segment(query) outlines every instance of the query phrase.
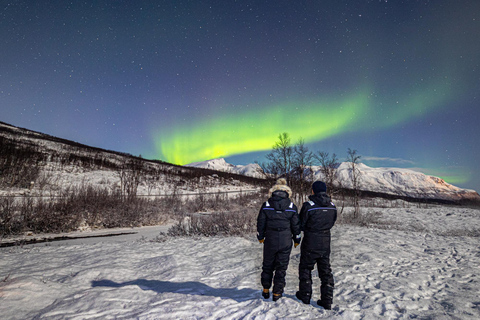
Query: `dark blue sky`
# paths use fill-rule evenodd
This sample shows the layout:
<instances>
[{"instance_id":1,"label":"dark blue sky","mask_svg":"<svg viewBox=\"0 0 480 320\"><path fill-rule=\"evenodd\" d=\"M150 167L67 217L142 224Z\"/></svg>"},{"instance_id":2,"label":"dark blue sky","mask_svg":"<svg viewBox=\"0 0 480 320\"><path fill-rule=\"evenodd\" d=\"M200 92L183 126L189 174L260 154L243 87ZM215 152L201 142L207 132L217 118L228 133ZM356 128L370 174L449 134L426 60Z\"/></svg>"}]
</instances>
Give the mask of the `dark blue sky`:
<instances>
[{"instance_id":1,"label":"dark blue sky","mask_svg":"<svg viewBox=\"0 0 480 320\"><path fill-rule=\"evenodd\" d=\"M175 162L198 161L221 155L232 163L243 164L263 159L264 152L280 132L289 132L294 139L305 137L311 150L334 152L344 161L347 148L356 149L369 166L410 167L441 177L458 186L480 190L479 120L480 0L399 1L360 0L310 1L19 1L1 1L0 14L0 121L98 147Z\"/></svg>"}]
</instances>

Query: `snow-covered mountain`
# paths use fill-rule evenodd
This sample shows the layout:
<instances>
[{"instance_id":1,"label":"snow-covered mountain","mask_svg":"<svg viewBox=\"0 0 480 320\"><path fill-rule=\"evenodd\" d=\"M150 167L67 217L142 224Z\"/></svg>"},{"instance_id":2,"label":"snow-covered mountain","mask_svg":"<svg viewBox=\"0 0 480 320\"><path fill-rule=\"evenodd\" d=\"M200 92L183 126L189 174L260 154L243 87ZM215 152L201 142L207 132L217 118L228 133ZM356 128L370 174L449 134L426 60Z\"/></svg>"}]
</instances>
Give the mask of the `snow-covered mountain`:
<instances>
[{"instance_id":1,"label":"snow-covered mountain","mask_svg":"<svg viewBox=\"0 0 480 320\"><path fill-rule=\"evenodd\" d=\"M391 194L409 197L420 198L448 200L458 201L459 200L480 200L480 196L475 190L463 189L455 186L446 182L441 178L430 176L414 170L402 168L372 168L360 162L357 167L360 173L360 189L367 191ZM343 186L348 188L352 188L350 164L345 162L340 164L337 170L337 175ZM319 166L315 169L315 175L319 180L322 177Z\"/></svg>"},{"instance_id":2,"label":"snow-covered mountain","mask_svg":"<svg viewBox=\"0 0 480 320\"><path fill-rule=\"evenodd\" d=\"M480 196L475 190L463 189L447 183L442 179L437 177L426 175L420 172L402 168L373 168L361 163L356 167L360 170L361 180L360 190L395 195L407 197L433 199L453 201L466 200L480 201ZM193 167L204 168L241 174L256 177L261 177L260 168L258 164L239 165L228 164L223 158L194 163L187 165ZM341 185L346 188L351 188L352 184L350 176L351 172L349 164L345 162L340 164L337 170L337 176ZM312 168L316 180L322 180L323 176L320 167L316 166Z\"/></svg>"},{"instance_id":3,"label":"snow-covered mountain","mask_svg":"<svg viewBox=\"0 0 480 320\"><path fill-rule=\"evenodd\" d=\"M261 178L263 177L260 166L256 163L252 164L242 165L235 165L227 163L224 158L220 158L201 162L197 162L186 165L192 167L203 168L232 173L239 174L252 177Z\"/></svg>"}]
</instances>

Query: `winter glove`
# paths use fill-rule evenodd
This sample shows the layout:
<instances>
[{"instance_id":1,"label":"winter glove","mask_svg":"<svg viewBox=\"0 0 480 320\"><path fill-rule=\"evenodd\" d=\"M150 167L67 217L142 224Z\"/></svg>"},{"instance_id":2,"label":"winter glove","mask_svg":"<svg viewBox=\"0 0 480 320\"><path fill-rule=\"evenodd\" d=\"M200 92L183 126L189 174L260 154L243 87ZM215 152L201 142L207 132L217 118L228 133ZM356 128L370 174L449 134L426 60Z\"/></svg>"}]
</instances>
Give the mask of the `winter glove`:
<instances>
[{"instance_id":1,"label":"winter glove","mask_svg":"<svg viewBox=\"0 0 480 320\"><path fill-rule=\"evenodd\" d=\"M294 242L294 248L295 248L300 244L301 240L301 234L297 234L299 235L294 236L293 240Z\"/></svg>"},{"instance_id":2,"label":"winter glove","mask_svg":"<svg viewBox=\"0 0 480 320\"><path fill-rule=\"evenodd\" d=\"M264 239L260 239L262 240L258 240L260 244L263 244L264 243Z\"/></svg>"}]
</instances>

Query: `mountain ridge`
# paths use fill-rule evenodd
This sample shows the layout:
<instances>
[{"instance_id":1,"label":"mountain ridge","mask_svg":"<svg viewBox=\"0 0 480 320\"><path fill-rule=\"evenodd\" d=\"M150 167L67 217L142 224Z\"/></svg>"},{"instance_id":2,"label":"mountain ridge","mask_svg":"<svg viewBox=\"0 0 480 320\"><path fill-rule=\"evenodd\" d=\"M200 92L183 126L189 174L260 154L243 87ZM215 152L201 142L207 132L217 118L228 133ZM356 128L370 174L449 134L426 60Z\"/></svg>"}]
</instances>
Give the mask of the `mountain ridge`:
<instances>
[{"instance_id":1,"label":"mountain ridge","mask_svg":"<svg viewBox=\"0 0 480 320\"><path fill-rule=\"evenodd\" d=\"M460 188L446 182L443 179L405 168L372 168L360 162L357 167L359 169L362 181L359 189L366 192L383 193L411 198L419 198L434 199L452 201L459 201L463 200L480 201L480 196L475 190ZM229 164L222 158L193 163L186 165L193 167L232 172L245 174L254 177L261 177L260 168L259 164L237 165ZM349 164L346 162L341 162L337 169L337 176L343 188L352 188ZM313 166L312 169L315 180L323 180L320 166Z\"/></svg>"}]
</instances>

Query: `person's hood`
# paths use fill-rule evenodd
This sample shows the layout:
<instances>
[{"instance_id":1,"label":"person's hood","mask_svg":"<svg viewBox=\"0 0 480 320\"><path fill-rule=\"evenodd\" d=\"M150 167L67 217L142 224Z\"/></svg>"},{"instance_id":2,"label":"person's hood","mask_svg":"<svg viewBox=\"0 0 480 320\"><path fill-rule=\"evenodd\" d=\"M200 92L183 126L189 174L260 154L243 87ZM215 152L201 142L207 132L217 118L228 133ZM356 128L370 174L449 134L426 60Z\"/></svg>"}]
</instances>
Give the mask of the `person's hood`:
<instances>
[{"instance_id":1,"label":"person's hood","mask_svg":"<svg viewBox=\"0 0 480 320\"><path fill-rule=\"evenodd\" d=\"M278 190L273 192L271 197L268 200L269 204L276 210L285 210L290 207L291 201L288 197L288 193L282 190Z\"/></svg>"},{"instance_id":2,"label":"person's hood","mask_svg":"<svg viewBox=\"0 0 480 320\"><path fill-rule=\"evenodd\" d=\"M269 193L272 194L276 191L279 190L286 191L284 192L288 193L287 197L293 196L292 195L292 190L287 186L287 182L285 178L281 178L277 180L275 185L269 190Z\"/></svg>"},{"instance_id":3,"label":"person's hood","mask_svg":"<svg viewBox=\"0 0 480 320\"><path fill-rule=\"evenodd\" d=\"M330 204L331 203L331 199L326 193L322 192L320 193L319 193L312 195L309 196L309 199L314 202L318 205L322 206L326 206Z\"/></svg>"}]
</instances>

